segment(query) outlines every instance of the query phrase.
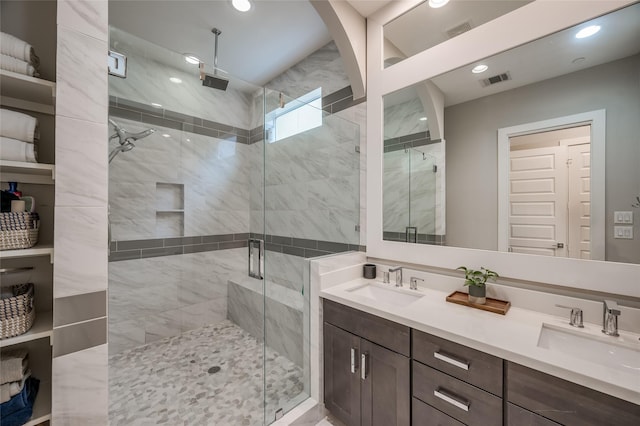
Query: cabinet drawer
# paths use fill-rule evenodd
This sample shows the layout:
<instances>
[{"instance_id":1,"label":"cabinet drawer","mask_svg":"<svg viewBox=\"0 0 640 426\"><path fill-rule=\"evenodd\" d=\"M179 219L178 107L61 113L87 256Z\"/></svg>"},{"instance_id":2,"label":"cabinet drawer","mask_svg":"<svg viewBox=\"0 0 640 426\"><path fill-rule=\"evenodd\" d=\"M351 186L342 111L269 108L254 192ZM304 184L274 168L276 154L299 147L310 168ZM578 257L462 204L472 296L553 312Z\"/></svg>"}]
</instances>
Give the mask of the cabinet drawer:
<instances>
[{"instance_id":1,"label":"cabinet drawer","mask_svg":"<svg viewBox=\"0 0 640 426\"><path fill-rule=\"evenodd\" d=\"M502 359L479 351L417 330L412 330L413 342L413 349L412 358L432 367L499 396L503 395L503 363Z\"/></svg>"},{"instance_id":2,"label":"cabinet drawer","mask_svg":"<svg viewBox=\"0 0 640 426\"><path fill-rule=\"evenodd\" d=\"M441 412L416 398L413 398L412 413L412 426L464 426L464 424L453 418Z\"/></svg>"},{"instance_id":3,"label":"cabinet drawer","mask_svg":"<svg viewBox=\"0 0 640 426\"><path fill-rule=\"evenodd\" d=\"M597 426L612 424L619 426L635 426L640 425L640 406L538 371L507 361L506 366L506 397L508 401L535 413L544 414L545 417L564 425L578 425L582 426L591 425Z\"/></svg>"},{"instance_id":4,"label":"cabinet drawer","mask_svg":"<svg viewBox=\"0 0 640 426\"><path fill-rule=\"evenodd\" d=\"M544 417L529 411L508 402L507 406L506 417L507 417L506 426L559 426L559 424Z\"/></svg>"},{"instance_id":5,"label":"cabinet drawer","mask_svg":"<svg viewBox=\"0 0 640 426\"><path fill-rule=\"evenodd\" d=\"M467 425L474 426L502 426L502 399L478 388L413 360L413 396L443 412Z\"/></svg>"},{"instance_id":6,"label":"cabinet drawer","mask_svg":"<svg viewBox=\"0 0 640 426\"><path fill-rule=\"evenodd\" d=\"M323 320L336 326L384 347L408 357L410 356L410 331L409 327L375 316L329 300L323 299Z\"/></svg>"}]
</instances>

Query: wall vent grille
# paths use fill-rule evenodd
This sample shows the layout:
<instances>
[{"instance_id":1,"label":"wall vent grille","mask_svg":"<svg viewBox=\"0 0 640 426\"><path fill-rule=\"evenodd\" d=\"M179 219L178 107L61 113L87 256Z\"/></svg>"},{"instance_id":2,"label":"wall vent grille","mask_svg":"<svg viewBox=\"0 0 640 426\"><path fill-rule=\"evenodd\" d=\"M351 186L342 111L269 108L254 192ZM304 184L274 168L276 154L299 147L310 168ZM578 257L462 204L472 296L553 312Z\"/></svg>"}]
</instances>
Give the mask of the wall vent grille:
<instances>
[{"instance_id":1,"label":"wall vent grille","mask_svg":"<svg viewBox=\"0 0 640 426\"><path fill-rule=\"evenodd\" d=\"M480 80L481 86L485 87L496 84L506 81L512 80L512 79L509 72L505 72L485 79Z\"/></svg>"},{"instance_id":2,"label":"wall vent grille","mask_svg":"<svg viewBox=\"0 0 640 426\"><path fill-rule=\"evenodd\" d=\"M467 21L455 27L446 30L446 33L449 38L453 38L472 29L471 21Z\"/></svg>"}]
</instances>

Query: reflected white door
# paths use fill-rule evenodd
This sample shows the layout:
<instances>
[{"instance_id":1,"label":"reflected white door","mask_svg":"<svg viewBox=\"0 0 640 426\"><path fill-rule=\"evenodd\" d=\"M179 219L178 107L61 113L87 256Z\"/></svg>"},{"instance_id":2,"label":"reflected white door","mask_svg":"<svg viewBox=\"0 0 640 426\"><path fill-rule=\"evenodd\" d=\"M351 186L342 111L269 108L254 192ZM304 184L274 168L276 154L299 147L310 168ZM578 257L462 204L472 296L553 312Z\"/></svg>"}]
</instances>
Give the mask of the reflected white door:
<instances>
[{"instance_id":1,"label":"reflected white door","mask_svg":"<svg viewBox=\"0 0 640 426\"><path fill-rule=\"evenodd\" d=\"M509 245L511 252L563 257L567 257L567 189L568 185L567 160L567 150L565 146L529 149L511 152L509 169Z\"/></svg>"},{"instance_id":2,"label":"reflected white door","mask_svg":"<svg viewBox=\"0 0 640 426\"><path fill-rule=\"evenodd\" d=\"M591 196L590 191L591 185L590 178L591 174L590 165L590 143L586 143L568 146L568 238L568 256L572 258L587 259L591 259L591 245L590 238L591 232L590 225L591 221L590 212L590 204Z\"/></svg>"}]
</instances>

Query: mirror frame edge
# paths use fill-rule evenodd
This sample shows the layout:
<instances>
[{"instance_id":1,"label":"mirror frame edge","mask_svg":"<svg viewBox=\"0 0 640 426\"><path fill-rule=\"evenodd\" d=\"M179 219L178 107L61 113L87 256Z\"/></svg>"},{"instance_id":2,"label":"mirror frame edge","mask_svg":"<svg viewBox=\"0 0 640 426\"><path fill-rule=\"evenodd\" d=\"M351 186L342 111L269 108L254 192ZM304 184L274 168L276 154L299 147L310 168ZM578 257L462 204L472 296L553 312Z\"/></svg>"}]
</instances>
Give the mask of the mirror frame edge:
<instances>
[{"instance_id":1,"label":"mirror frame edge","mask_svg":"<svg viewBox=\"0 0 640 426\"><path fill-rule=\"evenodd\" d=\"M475 29L469 37L462 35L406 59L385 69L383 65L383 25L419 4L416 0L400 4L395 3L378 11L367 20L367 67L368 71L367 108L367 256L451 269L461 265L486 266L511 279L528 281L640 298L640 290L635 283L640 272L640 265L625 263L559 258L453 247L421 245L384 241L382 233L383 140L383 96L387 94L473 62L581 23L632 4L637 0L562 2L536 1ZM499 35L510 29L524 29L524 31L510 31L511 39ZM529 23L537 18L540 24L534 28ZM452 50L463 53L450 56Z\"/></svg>"}]
</instances>

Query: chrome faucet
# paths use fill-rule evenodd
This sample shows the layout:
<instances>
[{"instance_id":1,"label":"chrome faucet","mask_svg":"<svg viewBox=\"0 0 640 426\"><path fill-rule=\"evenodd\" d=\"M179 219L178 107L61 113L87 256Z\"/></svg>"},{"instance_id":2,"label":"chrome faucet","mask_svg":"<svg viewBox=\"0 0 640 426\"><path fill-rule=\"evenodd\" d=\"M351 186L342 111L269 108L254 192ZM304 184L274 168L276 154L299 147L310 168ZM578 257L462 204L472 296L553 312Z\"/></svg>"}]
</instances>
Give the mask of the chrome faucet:
<instances>
[{"instance_id":1,"label":"chrome faucet","mask_svg":"<svg viewBox=\"0 0 640 426\"><path fill-rule=\"evenodd\" d=\"M403 280L402 273L403 269L401 266L397 266L389 269L389 273L395 273L395 286L398 287L402 287L402 278Z\"/></svg>"},{"instance_id":2,"label":"chrome faucet","mask_svg":"<svg viewBox=\"0 0 640 426\"><path fill-rule=\"evenodd\" d=\"M411 277L410 280L410 289L413 290L418 290L418 281L424 282L424 279L422 279L415 277Z\"/></svg>"},{"instance_id":3,"label":"chrome faucet","mask_svg":"<svg viewBox=\"0 0 640 426\"><path fill-rule=\"evenodd\" d=\"M619 336L618 331L618 316L621 315L621 312L618 305L615 301L608 300L604 300L603 305L603 327L602 332L606 334L612 336Z\"/></svg>"},{"instance_id":4,"label":"chrome faucet","mask_svg":"<svg viewBox=\"0 0 640 426\"><path fill-rule=\"evenodd\" d=\"M558 304L554 306L558 307L571 310L570 315L570 319L569 324L575 327L582 328L584 327L583 322L583 313L582 309L575 307L571 307Z\"/></svg>"}]
</instances>

